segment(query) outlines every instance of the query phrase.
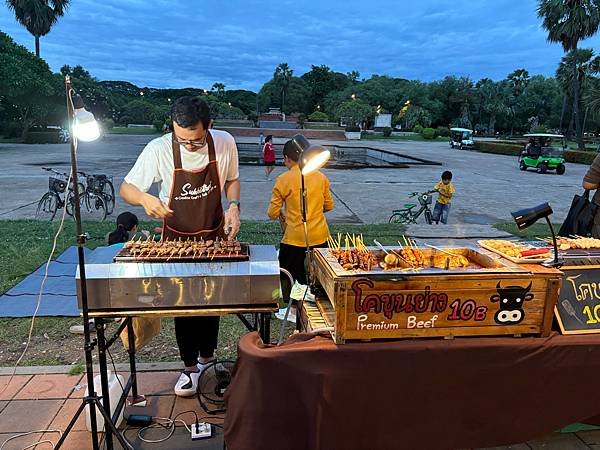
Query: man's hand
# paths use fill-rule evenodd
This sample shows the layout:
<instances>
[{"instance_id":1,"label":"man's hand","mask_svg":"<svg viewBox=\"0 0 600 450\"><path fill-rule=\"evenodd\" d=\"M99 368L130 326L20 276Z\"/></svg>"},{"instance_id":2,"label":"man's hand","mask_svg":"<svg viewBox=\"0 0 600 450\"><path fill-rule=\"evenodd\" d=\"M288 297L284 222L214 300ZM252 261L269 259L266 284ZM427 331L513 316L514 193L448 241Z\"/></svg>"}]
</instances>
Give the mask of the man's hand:
<instances>
[{"instance_id":1,"label":"man's hand","mask_svg":"<svg viewBox=\"0 0 600 450\"><path fill-rule=\"evenodd\" d=\"M225 213L224 229L227 234L228 240L234 239L238 232L241 224L240 219L240 214L238 206L233 203Z\"/></svg>"},{"instance_id":2,"label":"man's hand","mask_svg":"<svg viewBox=\"0 0 600 450\"><path fill-rule=\"evenodd\" d=\"M148 194L146 194L141 201L141 205L145 210L146 214L154 218L158 219L162 219L173 215L173 211L158 198Z\"/></svg>"}]
</instances>

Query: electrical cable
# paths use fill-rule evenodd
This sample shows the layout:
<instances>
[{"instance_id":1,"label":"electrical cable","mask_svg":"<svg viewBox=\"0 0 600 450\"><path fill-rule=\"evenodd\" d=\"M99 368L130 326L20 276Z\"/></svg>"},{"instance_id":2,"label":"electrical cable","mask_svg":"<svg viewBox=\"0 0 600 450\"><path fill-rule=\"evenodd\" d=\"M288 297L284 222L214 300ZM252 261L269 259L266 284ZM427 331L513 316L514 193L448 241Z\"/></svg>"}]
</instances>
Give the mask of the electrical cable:
<instances>
[{"instance_id":1,"label":"electrical cable","mask_svg":"<svg viewBox=\"0 0 600 450\"><path fill-rule=\"evenodd\" d=\"M118 376L118 372L112 355L109 348L106 349L111 361L115 375L116 378L122 390L123 391L124 391L124 387L120 380Z\"/></svg>"},{"instance_id":2,"label":"electrical cable","mask_svg":"<svg viewBox=\"0 0 600 450\"><path fill-rule=\"evenodd\" d=\"M18 365L20 364L28 349L31 341L36 317L41 305L41 301L45 284L48 277L49 265L53 257L56 250L58 238L63 229L66 213L66 206L63 210L60 223L57 231L54 237L52 249L45 266L44 276L41 283L36 306L32 318L28 336L24 350L16 362L10 377L7 383L0 392L0 395L4 393L12 381L16 373ZM71 183L72 177L72 171L71 169L67 182L67 187ZM65 189L64 197L64 201L66 204L66 200L68 189Z\"/></svg>"},{"instance_id":3,"label":"electrical cable","mask_svg":"<svg viewBox=\"0 0 600 450\"><path fill-rule=\"evenodd\" d=\"M159 443L164 442L171 438L174 433L176 428L174 420L169 418L155 417L154 420L162 420L167 423L156 422L143 428L138 431L138 437L142 442L151 443ZM160 427L167 429L170 428L169 434L165 438L157 439L153 440L144 438L143 435L144 432L149 429L157 428Z\"/></svg>"},{"instance_id":4,"label":"electrical cable","mask_svg":"<svg viewBox=\"0 0 600 450\"><path fill-rule=\"evenodd\" d=\"M58 433L60 438L62 435L62 430L47 429L45 430L38 430L21 433L12 436L4 441L0 447L0 450L3 450L6 444L10 441L21 437L28 436L33 434L42 433ZM25 450L36 446L43 443L50 443L53 449L55 448L55 444L49 440L43 440L25 447L21 450Z\"/></svg>"},{"instance_id":5,"label":"electrical cable","mask_svg":"<svg viewBox=\"0 0 600 450\"><path fill-rule=\"evenodd\" d=\"M178 417L184 414L189 413L193 413L195 417L195 423L197 423L199 422L197 412L193 410L187 410L189 411L185 411L178 414L173 418L173 420L177 420Z\"/></svg>"}]
</instances>

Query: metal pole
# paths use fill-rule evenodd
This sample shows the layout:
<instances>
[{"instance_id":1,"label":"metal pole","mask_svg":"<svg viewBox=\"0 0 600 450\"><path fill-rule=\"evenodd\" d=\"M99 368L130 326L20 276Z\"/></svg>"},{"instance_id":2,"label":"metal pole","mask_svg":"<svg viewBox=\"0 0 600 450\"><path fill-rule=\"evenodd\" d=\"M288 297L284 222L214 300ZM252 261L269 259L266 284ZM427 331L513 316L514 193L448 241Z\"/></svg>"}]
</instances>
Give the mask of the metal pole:
<instances>
[{"instance_id":1,"label":"metal pole","mask_svg":"<svg viewBox=\"0 0 600 450\"><path fill-rule=\"evenodd\" d=\"M73 131L73 124L75 116L72 99L73 91L70 78L67 74L65 77L65 89L67 101L67 114L69 123L70 139L70 150L72 178L74 198L74 215L76 226L76 236L78 255L78 263L80 274L80 283L84 336L84 350L88 391L88 399L92 399L96 397L96 393L94 387L94 377L92 355L92 350L95 344L91 339L89 320L89 315L86 280L84 253L85 236L82 231L82 227L80 209L80 199L78 185L76 147L76 138ZM95 408L91 401L88 402L90 417L90 421L92 440L92 449L99 450L97 422ZM67 434L66 432L57 444L56 448L60 448Z\"/></svg>"},{"instance_id":2,"label":"metal pole","mask_svg":"<svg viewBox=\"0 0 600 450\"><path fill-rule=\"evenodd\" d=\"M71 138L70 150L71 156L71 166L74 197L75 202L74 211L78 252L78 265L80 273L80 288L85 346L84 351L86 366L86 373L88 388L88 395L83 399L82 403L63 434L57 443L55 449L61 448L80 414L84 411L86 404L89 408L91 433L93 450L99 450L98 431L96 416L96 408L101 413L105 421L105 429L110 430L115 434L122 447L128 449L132 448L118 431L112 422L110 416L97 397L94 386L94 377L92 357L92 351L97 342L91 340L85 266L84 249L86 238L82 231L82 226L80 210L80 199L78 187L76 148L77 144L73 129L75 115L72 98L73 91L70 78L67 74L65 78L65 88L67 100L67 108ZM109 445L110 432L107 432L107 449L112 450L112 440ZM101 319L96 326L104 327ZM99 334L104 337L102 328ZM106 379L106 370L104 370L104 379ZM104 392L108 394L107 386Z\"/></svg>"}]
</instances>

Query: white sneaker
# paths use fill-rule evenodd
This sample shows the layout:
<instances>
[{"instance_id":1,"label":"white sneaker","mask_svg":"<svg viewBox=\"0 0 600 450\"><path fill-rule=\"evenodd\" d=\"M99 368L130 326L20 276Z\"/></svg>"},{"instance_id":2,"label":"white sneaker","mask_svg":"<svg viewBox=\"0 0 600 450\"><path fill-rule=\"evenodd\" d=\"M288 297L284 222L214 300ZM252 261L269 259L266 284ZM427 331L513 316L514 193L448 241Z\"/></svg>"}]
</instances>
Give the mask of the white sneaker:
<instances>
[{"instance_id":1,"label":"white sneaker","mask_svg":"<svg viewBox=\"0 0 600 450\"><path fill-rule=\"evenodd\" d=\"M201 374L201 369L197 372L192 372L184 370L182 371L174 389L176 395L182 397L189 397L195 395L197 390L198 385L198 381Z\"/></svg>"},{"instance_id":2,"label":"white sneaker","mask_svg":"<svg viewBox=\"0 0 600 450\"><path fill-rule=\"evenodd\" d=\"M274 315L280 320L284 320L285 315L287 308L282 308ZM287 320L293 323L296 323L296 315L293 309L290 309L290 311L288 315Z\"/></svg>"}]
</instances>

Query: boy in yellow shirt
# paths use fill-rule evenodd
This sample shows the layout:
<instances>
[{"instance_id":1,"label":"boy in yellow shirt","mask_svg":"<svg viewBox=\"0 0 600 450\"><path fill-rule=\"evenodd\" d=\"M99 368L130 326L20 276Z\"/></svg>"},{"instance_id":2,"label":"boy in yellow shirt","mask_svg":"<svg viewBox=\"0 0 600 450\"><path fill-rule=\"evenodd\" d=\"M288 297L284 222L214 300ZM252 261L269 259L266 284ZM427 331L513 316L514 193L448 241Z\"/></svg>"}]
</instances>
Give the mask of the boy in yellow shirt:
<instances>
[{"instance_id":1,"label":"boy in yellow shirt","mask_svg":"<svg viewBox=\"0 0 600 450\"><path fill-rule=\"evenodd\" d=\"M449 171L444 171L441 177L441 181L435 185L434 189L439 195L434 208L433 215L433 219L437 225L440 221L444 224L447 224L448 217L451 204L452 197L455 192L455 188L451 182L452 178L452 173Z\"/></svg>"},{"instance_id":2,"label":"boy in yellow shirt","mask_svg":"<svg viewBox=\"0 0 600 450\"><path fill-rule=\"evenodd\" d=\"M279 219L285 226L284 235L280 245L279 256L280 267L289 271L296 282L302 285L307 285L305 265L306 249L306 240L302 223L301 204L301 175L298 162L300 155L300 150L292 139L285 144L283 152L284 158L284 163L288 170L276 179L267 213L271 220ZM319 170L304 176L307 200L307 229L310 248L326 247L329 234L329 229L324 212L330 211L335 207L330 189L330 183L326 176ZM282 276L282 284L284 298L288 298L292 287L286 278Z\"/></svg>"}]
</instances>

